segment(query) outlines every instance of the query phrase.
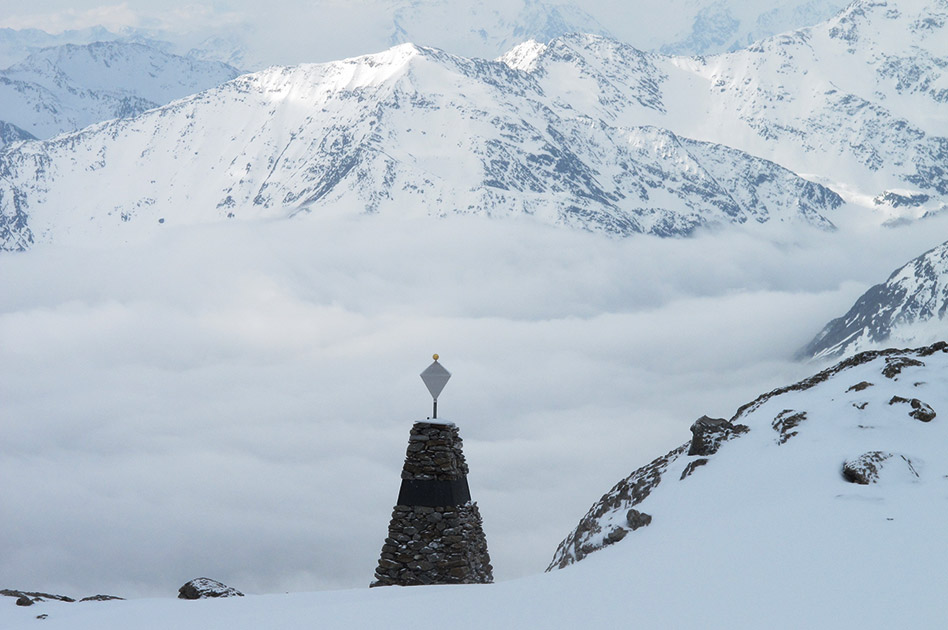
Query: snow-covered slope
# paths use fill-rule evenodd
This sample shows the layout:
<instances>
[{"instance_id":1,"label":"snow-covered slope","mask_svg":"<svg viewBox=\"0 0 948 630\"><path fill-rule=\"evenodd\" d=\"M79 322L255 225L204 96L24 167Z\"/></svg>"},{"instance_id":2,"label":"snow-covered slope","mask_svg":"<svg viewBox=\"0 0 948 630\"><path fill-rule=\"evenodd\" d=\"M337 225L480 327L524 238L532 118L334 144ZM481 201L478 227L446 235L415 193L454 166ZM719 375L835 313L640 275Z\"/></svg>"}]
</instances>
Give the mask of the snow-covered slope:
<instances>
[{"instance_id":1,"label":"snow-covered slope","mask_svg":"<svg viewBox=\"0 0 948 630\"><path fill-rule=\"evenodd\" d=\"M437 216L453 213L504 216L531 215L548 222L617 234L686 235L702 225L772 221L800 222L831 229L828 214L842 202L837 195L774 164L730 148L691 140L651 126L621 126L540 87L532 74L495 61L471 60L409 44L382 53L328 64L268 69L128 120L113 121L43 143L29 143L0 155L0 214L21 227L8 235L3 247L19 250L34 242L130 237L169 225L237 218L284 217L304 212L379 212Z\"/></svg>"},{"instance_id":2,"label":"snow-covered slope","mask_svg":"<svg viewBox=\"0 0 948 630\"><path fill-rule=\"evenodd\" d=\"M239 75L238 69L218 62L199 61L166 53L153 47L136 43L99 42L86 45L66 45L47 48L32 54L26 59L0 72L0 116L4 122L15 125L38 138L48 138L63 132L76 130L103 120L137 115L146 110L218 85Z\"/></svg>"},{"instance_id":3,"label":"snow-covered slope","mask_svg":"<svg viewBox=\"0 0 948 630\"><path fill-rule=\"evenodd\" d=\"M943 412L948 406L948 355L945 343L916 351L890 351L860 355L798 384L766 394L738 410L732 421L750 428L709 456L688 456L684 447L636 472L604 497L582 524L583 538L570 535L554 561L569 568L497 584L363 589L314 593L252 595L221 600L175 600L176 583L169 586L167 598L71 603L44 601L29 607L15 607L12 598L0 598L0 626L10 630L43 628L78 630L173 628L184 630L275 628L416 628L432 619L447 620L455 628L575 628L600 627L751 628L939 628L948 612L943 595L948 548L941 535L948 512L948 459L945 447L948 431ZM629 509L651 516L651 523L627 534ZM648 495L633 503L621 493L631 486ZM608 537L614 544L600 553L593 553Z\"/></svg>"},{"instance_id":4,"label":"snow-covered slope","mask_svg":"<svg viewBox=\"0 0 948 630\"><path fill-rule=\"evenodd\" d=\"M789 554L811 541L814 562L828 562L820 557L821 541L846 531L859 540L868 530L885 537L884 531L943 517L948 510L945 492L948 487L948 425L942 415L948 407L948 344L942 342L916 350L889 350L863 352L799 383L767 393L738 409L730 421L702 418L693 426L694 439L630 474L592 506L576 528L559 545L549 568L563 568L619 541L634 555L658 539L664 542L694 534L695 528L706 527L707 543L741 549L740 537L752 528L778 548L785 545ZM933 536L928 547L943 558L948 554L948 544ZM876 548L868 544L862 553L873 554ZM919 558L905 558L910 565Z\"/></svg>"},{"instance_id":5,"label":"snow-covered slope","mask_svg":"<svg viewBox=\"0 0 948 630\"><path fill-rule=\"evenodd\" d=\"M948 310L948 242L914 259L892 273L885 282L874 286L859 298L846 314L830 322L799 354L803 357L835 357L885 345L911 346L930 342L948 335L948 322L945 317Z\"/></svg>"}]
</instances>

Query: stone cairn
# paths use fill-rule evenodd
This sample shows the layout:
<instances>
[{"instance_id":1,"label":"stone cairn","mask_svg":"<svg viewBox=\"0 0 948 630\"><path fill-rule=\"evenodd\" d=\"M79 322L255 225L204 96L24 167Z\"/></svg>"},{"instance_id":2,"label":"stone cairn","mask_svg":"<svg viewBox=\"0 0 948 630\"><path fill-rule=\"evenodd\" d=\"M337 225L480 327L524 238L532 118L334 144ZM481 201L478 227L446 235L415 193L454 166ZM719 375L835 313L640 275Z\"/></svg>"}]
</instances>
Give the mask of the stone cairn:
<instances>
[{"instance_id":1,"label":"stone cairn","mask_svg":"<svg viewBox=\"0 0 948 630\"><path fill-rule=\"evenodd\" d=\"M401 488L375 574L375 581L369 586L492 583L492 570L480 514L476 504L472 502L466 476L468 472L457 425L430 420L415 423L411 430L403 471Z\"/></svg>"}]
</instances>

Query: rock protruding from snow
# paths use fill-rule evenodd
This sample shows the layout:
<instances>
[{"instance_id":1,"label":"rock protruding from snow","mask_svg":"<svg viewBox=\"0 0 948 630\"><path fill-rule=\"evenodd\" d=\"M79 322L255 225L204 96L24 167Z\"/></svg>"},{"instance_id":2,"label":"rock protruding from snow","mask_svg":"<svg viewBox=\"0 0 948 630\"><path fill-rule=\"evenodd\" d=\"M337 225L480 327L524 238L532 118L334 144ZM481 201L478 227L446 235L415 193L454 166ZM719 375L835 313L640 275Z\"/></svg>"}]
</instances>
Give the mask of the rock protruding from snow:
<instances>
[{"instance_id":1,"label":"rock protruding from snow","mask_svg":"<svg viewBox=\"0 0 948 630\"><path fill-rule=\"evenodd\" d=\"M800 353L800 357L830 358L865 350L885 344L914 345L929 343L945 337L946 323L948 316L948 241L914 259L892 273L884 283L873 286L859 298L846 314L828 323L823 329ZM903 366L894 364L885 375L890 378L898 374Z\"/></svg>"},{"instance_id":2,"label":"rock protruding from snow","mask_svg":"<svg viewBox=\"0 0 948 630\"><path fill-rule=\"evenodd\" d=\"M702 416L691 425L691 431L693 435L688 453L689 456L707 456L715 454L723 443L740 435L748 430L746 426L733 424L722 418L711 418L707 416Z\"/></svg>"},{"instance_id":3,"label":"rock protruding from snow","mask_svg":"<svg viewBox=\"0 0 948 630\"><path fill-rule=\"evenodd\" d=\"M689 445L685 444L640 468L618 483L594 505L590 509L577 526L559 545L547 571L557 568L563 568L582 559L587 555L624 538L629 524L628 510L645 500L654 488L660 484L663 476L669 466L683 456Z\"/></svg>"},{"instance_id":4,"label":"rock protruding from snow","mask_svg":"<svg viewBox=\"0 0 948 630\"><path fill-rule=\"evenodd\" d=\"M110 595L99 594L94 596L84 597L79 600L81 602L87 602L92 601L99 602L103 601L124 600L124 598Z\"/></svg>"},{"instance_id":5,"label":"rock protruding from snow","mask_svg":"<svg viewBox=\"0 0 948 630\"><path fill-rule=\"evenodd\" d=\"M936 414L930 405L916 398L909 399L899 396L894 396L889 400L889 405L902 404L908 404L912 409L909 413L910 416L922 422L929 422L935 418Z\"/></svg>"},{"instance_id":6,"label":"rock protruding from snow","mask_svg":"<svg viewBox=\"0 0 948 630\"><path fill-rule=\"evenodd\" d=\"M211 598L238 597L242 597L243 593L218 581L202 577L191 580L179 588L178 598L191 600Z\"/></svg>"},{"instance_id":7,"label":"rock protruding from snow","mask_svg":"<svg viewBox=\"0 0 948 630\"><path fill-rule=\"evenodd\" d=\"M778 433L777 444L784 444L790 439L798 434L797 428L802 422L806 420L806 412L797 412L793 410L782 410L774 419L772 423L772 428Z\"/></svg>"},{"instance_id":8,"label":"rock protruding from snow","mask_svg":"<svg viewBox=\"0 0 948 630\"><path fill-rule=\"evenodd\" d=\"M41 592L34 592L11 589L0 590L0 595L17 598L19 605L30 605L28 604L19 604L19 600L24 599L29 599L31 603L49 600L65 602L70 603L75 602L74 598L66 596Z\"/></svg>"},{"instance_id":9,"label":"rock protruding from snow","mask_svg":"<svg viewBox=\"0 0 948 630\"><path fill-rule=\"evenodd\" d=\"M630 530L634 531L642 527L647 526L651 523L652 519L651 515L640 511L633 508L628 511L626 518L627 523Z\"/></svg>"},{"instance_id":10,"label":"rock protruding from snow","mask_svg":"<svg viewBox=\"0 0 948 630\"><path fill-rule=\"evenodd\" d=\"M843 476L848 482L864 485L877 483L881 477L903 477L908 476L916 480L919 476L911 460L906 456L884 451L871 451L845 462L842 469Z\"/></svg>"}]
</instances>

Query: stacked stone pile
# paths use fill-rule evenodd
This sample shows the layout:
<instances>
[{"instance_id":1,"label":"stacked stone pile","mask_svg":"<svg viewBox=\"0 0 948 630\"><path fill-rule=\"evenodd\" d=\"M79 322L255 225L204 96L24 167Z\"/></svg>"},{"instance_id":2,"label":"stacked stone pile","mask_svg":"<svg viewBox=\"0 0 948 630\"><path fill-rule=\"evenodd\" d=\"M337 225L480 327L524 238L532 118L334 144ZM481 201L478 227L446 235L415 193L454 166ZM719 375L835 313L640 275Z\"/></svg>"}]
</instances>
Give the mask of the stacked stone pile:
<instances>
[{"instance_id":1,"label":"stacked stone pile","mask_svg":"<svg viewBox=\"0 0 948 630\"><path fill-rule=\"evenodd\" d=\"M456 424L431 421L415 423L412 428L402 473L402 485L389 527L372 586L466 583L492 583L492 571L480 514L476 504L471 499L466 477L468 469L462 450L462 443Z\"/></svg>"}]
</instances>

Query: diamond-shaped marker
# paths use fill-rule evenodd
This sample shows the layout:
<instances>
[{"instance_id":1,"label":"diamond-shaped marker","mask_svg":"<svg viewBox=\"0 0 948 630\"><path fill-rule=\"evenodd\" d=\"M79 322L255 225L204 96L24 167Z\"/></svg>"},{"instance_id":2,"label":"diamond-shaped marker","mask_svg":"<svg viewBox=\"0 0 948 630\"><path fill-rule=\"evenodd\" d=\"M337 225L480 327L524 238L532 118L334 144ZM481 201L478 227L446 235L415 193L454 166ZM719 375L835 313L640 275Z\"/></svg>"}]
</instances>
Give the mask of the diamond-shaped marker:
<instances>
[{"instance_id":1,"label":"diamond-shaped marker","mask_svg":"<svg viewBox=\"0 0 948 630\"><path fill-rule=\"evenodd\" d=\"M437 401L438 397L451 376L450 372L445 369L438 361L438 354L433 355L434 362L425 369L420 375L423 381L433 398L433 418L437 418Z\"/></svg>"}]
</instances>

